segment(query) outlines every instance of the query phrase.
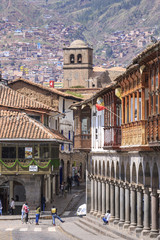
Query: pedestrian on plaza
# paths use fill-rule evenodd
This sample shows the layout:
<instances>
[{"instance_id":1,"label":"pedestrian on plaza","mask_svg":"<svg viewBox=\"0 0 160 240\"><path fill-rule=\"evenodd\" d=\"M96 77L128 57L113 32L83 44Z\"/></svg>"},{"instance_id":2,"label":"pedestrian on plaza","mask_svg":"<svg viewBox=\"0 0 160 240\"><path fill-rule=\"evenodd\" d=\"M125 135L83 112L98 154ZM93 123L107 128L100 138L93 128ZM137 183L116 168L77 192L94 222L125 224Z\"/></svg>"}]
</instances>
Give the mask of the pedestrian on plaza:
<instances>
[{"instance_id":1,"label":"pedestrian on plaza","mask_svg":"<svg viewBox=\"0 0 160 240\"><path fill-rule=\"evenodd\" d=\"M3 210L1 199L0 202L0 213L2 217L2 208Z\"/></svg>"},{"instance_id":2,"label":"pedestrian on plaza","mask_svg":"<svg viewBox=\"0 0 160 240\"><path fill-rule=\"evenodd\" d=\"M68 191L68 187L64 181L64 197L66 198L67 193Z\"/></svg>"},{"instance_id":3,"label":"pedestrian on plaza","mask_svg":"<svg viewBox=\"0 0 160 240\"><path fill-rule=\"evenodd\" d=\"M25 213L25 223L28 223L28 218L29 210L28 203L25 203L24 209Z\"/></svg>"},{"instance_id":4,"label":"pedestrian on plaza","mask_svg":"<svg viewBox=\"0 0 160 240\"><path fill-rule=\"evenodd\" d=\"M53 226L55 226L55 218L58 218L62 223L66 222L62 220L57 214L57 210L55 206L54 205L51 209L51 213L53 222Z\"/></svg>"},{"instance_id":5,"label":"pedestrian on plaza","mask_svg":"<svg viewBox=\"0 0 160 240\"><path fill-rule=\"evenodd\" d=\"M11 198L10 209L10 214L13 215L14 215L15 203L14 198Z\"/></svg>"},{"instance_id":6,"label":"pedestrian on plaza","mask_svg":"<svg viewBox=\"0 0 160 240\"><path fill-rule=\"evenodd\" d=\"M23 220L25 212L25 207L24 209L25 205L25 202L22 206L21 211L21 220L23 224Z\"/></svg>"},{"instance_id":7,"label":"pedestrian on plaza","mask_svg":"<svg viewBox=\"0 0 160 240\"><path fill-rule=\"evenodd\" d=\"M109 221L111 214L110 215L110 210L108 210L104 217L102 219L104 223L105 226Z\"/></svg>"},{"instance_id":8,"label":"pedestrian on plaza","mask_svg":"<svg viewBox=\"0 0 160 240\"><path fill-rule=\"evenodd\" d=\"M61 186L60 184L61 195L64 196L64 183L62 182Z\"/></svg>"},{"instance_id":9,"label":"pedestrian on plaza","mask_svg":"<svg viewBox=\"0 0 160 240\"><path fill-rule=\"evenodd\" d=\"M36 209L36 225L39 225L39 221L41 209L39 205Z\"/></svg>"},{"instance_id":10,"label":"pedestrian on plaza","mask_svg":"<svg viewBox=\"0 0 160 240\"><path fill-rule=\"evenodd\" d=\"M68 186L67 184L68 190L68 192L71 193L72 185L72 177L68 176L67 178L67 182Z\"/></svg>"}]
</instances>

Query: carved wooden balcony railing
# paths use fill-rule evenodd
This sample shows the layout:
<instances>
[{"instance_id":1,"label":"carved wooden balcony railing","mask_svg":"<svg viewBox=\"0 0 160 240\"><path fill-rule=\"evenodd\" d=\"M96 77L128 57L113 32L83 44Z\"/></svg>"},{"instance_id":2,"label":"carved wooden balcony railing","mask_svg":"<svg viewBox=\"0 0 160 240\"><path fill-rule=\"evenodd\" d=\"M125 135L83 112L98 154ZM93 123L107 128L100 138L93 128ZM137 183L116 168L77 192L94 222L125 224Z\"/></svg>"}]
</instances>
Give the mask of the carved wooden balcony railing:
<instances>
[{"instance_id":1,"label":"carved wooden balcony railing","mask_svg":"<svg viewBox=\"0 0 160 240\"><path fill-rule=\"evenodd\" d=\"M74 138L74 149L91 149L91 134L79 134L81 135L76 135Z\"/></svg>"},{"instance_id":2,"label":"carved wooden balcony railing","mask_svg":"<svg viewBox=\"0 0 160 240\"><path fill-rule=\"evenodd\" d=\"M148 118L147 131L147 138L149 145L155 145L160 146L160 115L155 115L157 116L153 116Z\"/></svg>"},{"instance_id":3,"label":"carved wooden balcony railing","mask_svg":"<svg viewBox=\"0 0 160 240\"><path fill-rule=\"evenodd\" d=\"M116 127L112 126L114 127L105 127L104 130L104 148L109 148L107 147L111 148L109 147L118 148L121 144L121 127Z\"/></svg>"},{"instance_id":4,"label":"carved wooden balcony railing","mask_svg":"<svg viewBox=\"0 0 160 240\"><path fill-rule=\"evenodd\" d=\"M137 146L146 145L147 143L147 121L145 120L140 120L142 121L138 121L122 125L122 141L121 145L124 146Z\"/></svg>"}]
</instances>

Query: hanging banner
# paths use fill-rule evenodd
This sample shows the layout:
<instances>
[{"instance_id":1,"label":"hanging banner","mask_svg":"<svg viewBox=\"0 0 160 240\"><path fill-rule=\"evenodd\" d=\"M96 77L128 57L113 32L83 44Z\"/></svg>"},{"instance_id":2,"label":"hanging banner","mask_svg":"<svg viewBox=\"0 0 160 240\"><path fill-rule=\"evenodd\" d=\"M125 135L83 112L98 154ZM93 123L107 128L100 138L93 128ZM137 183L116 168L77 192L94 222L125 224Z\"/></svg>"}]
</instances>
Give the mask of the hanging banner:
<instances>
[{"instance_id":1,"label":"hanging banner","mask_svg":"<svg viewBox=\"0 0 160 240\"><path fill-rule=\"evenodd\" d=\"M32 157L32 147L25 147L25 158L27 159L31 159Z\"/></svg>"}]
</instances>

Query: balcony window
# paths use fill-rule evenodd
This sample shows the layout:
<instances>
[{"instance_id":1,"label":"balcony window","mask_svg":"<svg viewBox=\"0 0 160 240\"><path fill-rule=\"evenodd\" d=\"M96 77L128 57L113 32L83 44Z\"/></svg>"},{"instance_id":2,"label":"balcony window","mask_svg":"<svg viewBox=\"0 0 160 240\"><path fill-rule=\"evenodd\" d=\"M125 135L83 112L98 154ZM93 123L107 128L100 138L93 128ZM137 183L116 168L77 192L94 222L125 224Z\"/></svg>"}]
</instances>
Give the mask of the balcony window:
<instances>
[{"instance_id":1,"label":"balcony window","mask_svg":"<svg viewBox=\"0 0 160 240\"><path fill-rule=\"evenodd\" d=\"M135 121L137 121L137 96L135 94Z\"/></svg>"},{"instance_id":2,"label":"balcony window","mask_svg":"<svg viewBox=\"0 0 160 240\"><path fill-rule=\"evenodd\" d=\"M88 117L84 118L82 120L82 134L90 134L90 118Z\"/></svg>"},{"instance_id":3,"label":"balcony window","mask_svg":"<svg viewBox=\"0 0 160 240\"><path fill-rule=\"evenodd\" d=\"M15 159L16 157L16 147L2 147L2 158L6 158Z\"/></svg>"},{"instance_id":4,"label":"balcony window","mask_svg":"<svg viewBox=\"0 0 160 240\"><path fill-rule=\"evenodd\" d=\"M62 142L61 147L62 152L64 149L64 144Z\"/></svg>"},{"instance_id":5,"label":"balcony window","mask_svg":"<svg viewBox=\"0 0 160 240\"><path fill-rule=\"evenodd\" d=\"M157 65L156 72L156 90L158 87L158 67Z\"/></svg>"},{"instance_id":6,"label":"balcony window","mask_svg":"<svg viewBox=\"0 0 160 240\"><path fill-rule=\"evenodd\" d=\"M151 91L154 91L154 70L151 70Z\"/></svg>"},{"instance_id":7,"label":"balcony window","mask_svg":"<svg viewBox=\"0 0 160 240\"><path fill-rule=\"evenodd\" d=\"M45 158L49 158L49 146L45 145L41 145L40 148L40 157L41 159Z\"/></svg>"}]
</instances>

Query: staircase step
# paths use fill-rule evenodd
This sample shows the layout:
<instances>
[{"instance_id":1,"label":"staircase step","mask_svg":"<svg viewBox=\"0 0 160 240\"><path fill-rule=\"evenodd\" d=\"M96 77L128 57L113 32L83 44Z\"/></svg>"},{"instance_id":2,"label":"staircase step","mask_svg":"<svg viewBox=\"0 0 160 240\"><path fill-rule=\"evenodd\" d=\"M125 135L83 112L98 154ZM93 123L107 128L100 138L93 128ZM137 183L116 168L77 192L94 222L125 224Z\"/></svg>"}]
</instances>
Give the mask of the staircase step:
<instances>
[{"instance_id":1,"label":"staircase step","mask_svg":"<svg viewBox=\"0 0 160 240\"><path fill-rule=\"evenodd\" d=\"M101 219L96 217L89 214L86 215L88 216L83 217L84 224L88 224L85 222L87 222L93 226L95 226L99 229L103 229L103 231L111 232L111 233L123 238L123 239L130 240L135 240L140 239L135 236L137 235L132 235L131 237L131 233L124 229L119 229L119 227L117 226L112 226L111 224L103 225L103 223Z\"/></svg>"}]
</instances>

